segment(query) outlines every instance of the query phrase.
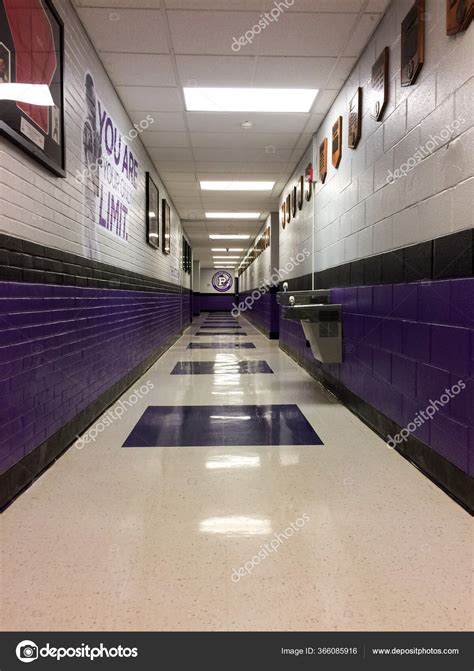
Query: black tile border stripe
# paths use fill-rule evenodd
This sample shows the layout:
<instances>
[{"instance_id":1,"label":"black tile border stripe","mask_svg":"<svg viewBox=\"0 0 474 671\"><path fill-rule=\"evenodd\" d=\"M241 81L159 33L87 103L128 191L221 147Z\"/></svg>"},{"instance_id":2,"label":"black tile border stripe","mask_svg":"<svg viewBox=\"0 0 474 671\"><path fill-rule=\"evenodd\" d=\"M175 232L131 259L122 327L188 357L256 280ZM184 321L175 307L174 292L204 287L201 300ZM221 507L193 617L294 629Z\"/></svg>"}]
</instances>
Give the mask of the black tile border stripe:
<instances>
[{"instance_id":1,"label":"black tile border stripe","mask_svg":"<svg viewBox=\"0 0 474 671\"><path fill-rule=\"evenodd\" d=\"M396 451L414 465L472 515L474 515L474 497L473 478L433 450L423 442L410 435L403 445L397 446ZM389 435L395 435L401 431L401 427L347 388L338 380L316 366L312 367L303 365L298 357L297 352L287 345L280 342L280 348L286 353L318 382L335 396L352 412L379 436L386 441Z\"/></svg>"},{"instance_id":2,"label":"black tile border stripe","mask_svg":"<svg viewBox=\"0 0 474 671\"><path fill-rule=\"evenodd\" d=\"M474 276L474 228L472 228L406 247L347 263L320 271L314 272L314 289L323 289L390 284L398 284L410 282L465 278ZM303 276L286 280L290 291L309 290L313 289L311 273ZM282 291L282 281L277 290Z\"/></svg>"},{"instance_id":3,"label":"black tile border stripe","mask_svg":"<svg viewBox=\"0 0 474 671\"><path fill-rule=\"evenodd\" d=\"M141 363L128 373L59 430L8 470L0 476L0 513L19 495L36 480L39 476L73 445L79 435L83 433L139 379L143 376L146 372L183 334L180 333L170 339L145 358Z\"/></svg>"},{"instance_id":4,"label":"black tile border stripe","mask_svg":"<svg viewBox=\"0 0 474 671\"><path fill-rule=\"evenodd\" d=\"M474 276L474 229L468 229L431 240L330 268L314 273L315 289L386 284L396 284L426 280L456 279ZM303 282L304 286L299 286L302 282L302 278L297 278L295 287L295 280L289 280L289 290L311 289L311 275L306 275Z\"/></svg>"},{"instance_id":5,"label":"black tile border stripe","mask_svg":"<svg viewBox=\"0 0 474 671\"><path fill-rule=\"evenodd\" d=\"M174 284L151 277L60 250L4 234L0 234L0 281L4 281L61 285L108 289L114 289L174 293L190 293L190 289L185 289L178 284Z\"/></svg>"}]
</instances>

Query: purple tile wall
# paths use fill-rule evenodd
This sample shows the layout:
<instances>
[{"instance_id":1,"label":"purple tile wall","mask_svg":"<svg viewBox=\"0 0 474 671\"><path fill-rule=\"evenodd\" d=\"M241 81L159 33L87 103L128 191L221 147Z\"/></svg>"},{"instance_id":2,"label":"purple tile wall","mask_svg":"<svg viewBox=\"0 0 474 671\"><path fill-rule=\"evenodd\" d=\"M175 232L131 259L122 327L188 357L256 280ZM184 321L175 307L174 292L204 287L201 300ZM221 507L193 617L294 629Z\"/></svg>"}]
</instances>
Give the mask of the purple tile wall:
<instances>
[{"instance_id":1,"label":"purple tile wall","mask_svg":"<svg viewBox=\"0 0 474 671\"><path fill-rule=\"evenodd\" d=\"M4 472L48 438L157 349L171 345L180 334L189 311L189 295L35 284L0 282L0 473Z\"/></svg>"},{"instance_id":2,"label":"purple tile wall","mask_svg":"<svg viewBox=\"0 0 474 671\"><path fill-rule=\"evenodd\" d=\"M192 299L193 315L199 316L200 314L201 309L200 304L200 294L192 294Z\"/></svg>"},{"instance_id":3,"label":"purple tile wall","mask_svg":"<svg viewBox=\"0 0 474 671\"><path fill-rule=\"evenodd\" d=\"M204 294L200 293L200 308L202 312L211 311L232 310L232 309L236 300L235 294Z\"/></svg>"},{"instance_id":4,"label":"purple tile wall","mask_svg":"<svg viewBox=\"0 0 474 671\"><path fill-rule=\"evenodd\" d=\"M252 296L252 292L245 292L240 294L239 299L239 307L241 303L249 307L242 311L242 315L269 337L278 338L279 326L279 311L277 301L276 293L265 293L255 300Z\"/></svg>"},{"instance_id":5,"label":"purple tile wall","mask_svg":"<svg viewBox=\"0 0 474 671\"><path fill-rule=\"evenodd\" d=\"M428 420L414 433L418 438L465 472L474 475L474 278L354 288L338 288L332 290L332 302L343 304L343 365L322 366L329 373L353 392L401 426L405 426L433 401L439 401L445 392L461 379L466 388L444 405L438 403L436 413L432 420ZM306 345L302 327L297 323L280 319L280 342L283 349L289 350L299 363L310 370L321 367Z\"/></svg>"}]
</instances>

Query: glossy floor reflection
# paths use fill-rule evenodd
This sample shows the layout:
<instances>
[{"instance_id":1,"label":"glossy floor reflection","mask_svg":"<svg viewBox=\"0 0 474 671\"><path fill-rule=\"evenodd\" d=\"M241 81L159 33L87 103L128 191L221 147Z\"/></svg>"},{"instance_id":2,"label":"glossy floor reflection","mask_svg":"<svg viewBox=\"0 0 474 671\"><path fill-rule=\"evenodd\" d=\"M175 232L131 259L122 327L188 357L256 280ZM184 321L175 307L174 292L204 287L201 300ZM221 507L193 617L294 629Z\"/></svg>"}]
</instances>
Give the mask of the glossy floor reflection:
<instances>
[{"instance_id":1,"label":"glossy floor reflection","mask_svg":"<svg viewBox=\"0 0 474 671\"><path fill-rule=\"evenodd\" d=\"M336 401L278 348L242 319L238 320L249 336L194 336L207 315L203 315L185 334L108 413L124 406L127 410L108 423L96 422L94 438L81 449L73 446L0 516L1 590L0 625L4 630L432 630L471 629L471 519L468 514ZM225 434L214 446L121 448L149 407L171 406L182 419L182 408L218 406L222 416L247 412L247 407L296 405L324 445L225 445ZM177 363L234 361L267 361L274 375L169 375ZM262 548L278 539L278 549L265 555ZM132 391L148 384L148 391L139 398Z\"/></svg>"},{"instance_id":2,"label":"glossy floor reflection","mask_svg":"<svg viewBox=\"0 0 474 671\"><path fill-rule=\"evenodd\" d=\"M176 375L190 374L194 375L199 374L229 375L242 374L273 374L272 370L266 361L241 361L232 355L228 360L218 360L211 362L205 362L183 361L177 363L171 372L172 375Z\"/></svg>"}]
</instances>

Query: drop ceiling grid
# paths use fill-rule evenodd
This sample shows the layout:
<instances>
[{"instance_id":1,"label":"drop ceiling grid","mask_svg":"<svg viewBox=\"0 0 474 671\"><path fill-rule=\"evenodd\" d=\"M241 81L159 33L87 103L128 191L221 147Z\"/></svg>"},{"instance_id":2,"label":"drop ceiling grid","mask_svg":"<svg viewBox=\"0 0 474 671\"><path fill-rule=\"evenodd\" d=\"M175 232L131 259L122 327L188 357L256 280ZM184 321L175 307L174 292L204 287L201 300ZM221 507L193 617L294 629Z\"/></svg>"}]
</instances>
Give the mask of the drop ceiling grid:
<instances>
[{"instance_id":1,"label":"drop ceiling grid","mask_svg":"<svg viewBox=\"0 0 474 671\"><path fill-rule=\"evenodd\" d=\"M273 0L117 0L74 0L80 17L124 105L135 123L151 113L156 120L153 129L143 134L142 139L182 218L186 220L186 229L194 248L200 248L203 240L198 228L204 223L206 234L216 230L217 221L211 222L211 230L204 218L206 210L259 210L263 219L278 206L278 196L347 77L388 4L388 0L301 0L236 55L231 48L232 40L257 23L261 13L274 7ZM250 114L186 112L181 86L241 86L312 87L320 89L313 108L308 114ZM200 191L198 185L200 179L268 179L276 182L272 192L224 194ZM261 227L261 222L245 222L245 229L256 235ZM251 131L242 131L241 123L248 118L255 126ZM202 261L211 263L212 255L209 249ZM224 225L235 231L239 221Z\"/></svg>"}]
</instances>

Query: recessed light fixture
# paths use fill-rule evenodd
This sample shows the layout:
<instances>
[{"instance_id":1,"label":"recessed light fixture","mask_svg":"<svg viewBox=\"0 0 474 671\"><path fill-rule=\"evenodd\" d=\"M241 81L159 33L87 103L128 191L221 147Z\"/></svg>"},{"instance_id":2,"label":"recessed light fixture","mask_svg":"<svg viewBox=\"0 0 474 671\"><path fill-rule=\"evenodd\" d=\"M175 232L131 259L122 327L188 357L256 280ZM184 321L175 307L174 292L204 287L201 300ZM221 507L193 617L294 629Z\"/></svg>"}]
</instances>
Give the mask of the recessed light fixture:
<instances>
[{"instance_id":1,"label":"recessed light fixture","mask_svg":"<svg viewBox=\"0 0 474 671\"><path fill-rule=\"evenodd\" d=\"M206 218L209 219L258 219L260 216L260 212L206 212Z\"/></svg>"},{"instance_id":2,"label":"recessed light fixture","mask_svg":"<svg viewBox=\"0 0 474 671\"><path fill-rule=\"evenodd\" d=\"M223 259L225 260L238 259L241 257L232 255L228 256L220 255L215 255L214 257L213 255L213 259Z\"/></svg>"},{"instance_id":3,"label":"recessed light fixture","mask_svg":"<svg viewBox=\"0 0 474 671\"><path fill-rule=\"evenodd\" d=\"M200 181L201 190L226 191L268 191L273 189L275 182L273 181Z\"/></svg>"},{"instance_id":4,"label":"recessed light fixture","mask_svg":"<svg viewBox=\"0 0 474 671\"><path fill-rule=\"evenodd\" d=\"M231 239L234 240L246 240L250 238L250 235L244 234L210 234L209 237L210 239L219 240Z\"/></svg>"},{"instance_id":5,"label":"recessed light fixture","mask_svg":"<svg viewBox=\"0 0 474 671\"><path fill-rule=\"evenodd\" d=\"M211 248L211 251L214 252L241 252L245 251L244 248Z\"/></svg>"},{"instance_id":6,"label":"recessed light fixture","mask_svg":"<svg viewBox=\"0 0 474 671\"><path fill-rule=\"evenodd\" d=\"M318 89L230 88L217 88L183 87L187 111L230 112L272 112L289 113L294 112L305 113L309 112L318 93Z\"/></svg>"},{"instance_id":7,"label":"recessed light fixture","mask_svg":"<svg viewBox=\"0 0 474 671\"><path fill-rule=\"evenodd\" d=\"M0 86L0 100L8 100L42 106L54 107L55 104L49 88L46 84L12 83L2 83Z\"/></svg>"}]
</instances>

